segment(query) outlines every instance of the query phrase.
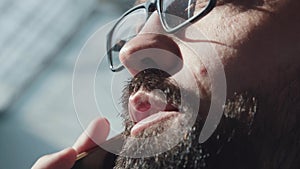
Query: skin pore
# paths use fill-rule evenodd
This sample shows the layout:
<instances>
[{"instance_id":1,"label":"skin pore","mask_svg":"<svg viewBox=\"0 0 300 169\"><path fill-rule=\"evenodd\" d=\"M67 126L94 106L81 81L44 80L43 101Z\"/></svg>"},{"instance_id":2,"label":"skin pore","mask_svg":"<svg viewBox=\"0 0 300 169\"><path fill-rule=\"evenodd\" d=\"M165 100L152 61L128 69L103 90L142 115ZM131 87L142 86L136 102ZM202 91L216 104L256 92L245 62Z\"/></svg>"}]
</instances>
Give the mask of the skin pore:
<instances>
[{"instance_id":1,"label":"skin pore","mask_svg":"<svg viewBox=\"0 0 300 169\"><path fill-rule=\"evenodd\" d=\"M181 121L175 120L160 124L154 128L147 129L135 137L146 138L150 136L156 136L166 128L176 131L176 134L182 135L183 139L174 147L166 152L156 154L152 157L136 158L125 157L119 156L116 162L115 168L167 168L214 168L226 165L228 167L244 166L245 165L251 168L255 167L255 163L247 164L249 154L242 155L248 148L243 148L245 143L249 142L246 138L250 137L252 130L252 125L257 109L257 100L248 93L236 94L232 100L228 100L225 109L223 118L218 128L211 138L205 144L199 144L198 139L204 121L201 116L198 116L195 125L188 127L183 125L187 117ZM159 70L148 69L136 75L124 90L123 101L123 106L126 111L129 95L142 90L150 91L153 87L158 86L158 89L164 90L168 88L169 93L166 99L176 104L180 103L179 92L167 76L163 76L165 73ZM151 151L144 145L152 144L156 147L163 149L164 147L169 145L167 140L174 139L172 135L166 135L163 139L159 138L153 139L154 143L149 141L138 143L128 139L122 150L127 151L136 148L133 153L139 153L145 151ZM125 130L126 136L130 136L130 131L134 124L129 116L128 111L122 114L126 128ZM181 112L181 113L188 116L191 111ZM244 151L236 151L234 155L229 155L235 149ZM236 159L239 158L238 163L231 161ZM187 127L187 131L182 129ZM171 99L176 98L175 101Z\"/></svg>"},{"instance_id":2,"label":"skin pore","mask_svg":"<svg viewBox=\"0 0 300 169\"><path fill-rule=\"evenodd\" d=\"M173 168L259 168L263 169L272 168L299 168L300 153L300 127L298 122L300 107L300 59L299 55L300 49L300 16L298 12L300 2L296 0L226 0L220 2L207 16L194 24L205 36L216 51L223 64L226 76L227 90L227 100L221 121L217 129L207 142L199 145L198 138L207 108L200 109L196 124L188 130L183 141L169 151L152 157L139 159L119 156L116 162L116 168L162 168L166 167ZM210 59L210 56L190 55L188 49L179 45L183 62L190 67L200 86L203 99L209 102L211 81L208 74L204 73L206 68L204 62ZM132 73L129 64L135 52L153 46L159 46L161 41L156 41L158 37L154 34L145 40L143 35L139 35L124 46L120 54L120 59L128 70ZM153 13L141 32L161 32L157 13ZM131 82L128 86L138 86L138 91L143 84L144 78L151 76L155 78L155 74L132 74L138 76L137 80ZM184 34L177 34L182 41L200 41L190 36L187 27ZM124 116L126 126L130 131L130 118L126 112ZM126 108L128 97L132 92L128 92L123 99ZM146 137L149 133L145 132L139 137ZM212 63L210 69L218 69ZM130 148L127 144L124 149Z\"/></svg>"},{"instance_id":3,"label":"skin pore","mask_svg":"<svg viewBox=\"0 0 300 169\"><path fill-rule=\"evenodd\" d=\"M214 133L206 142L199 144L198 139L209 107L211 94L211 81L207 69L214 70L219 69L218 65L214 64L211 55L201 53L191 54L189 50L173 39L161 36L163 31L156 12L151 15L140 34L126 44L120 54L120 59L126 68L134 77L125 87L123 97L123 106L125 111L122 115L126 129L126 136L130 135L130 130L133 124L128 111L127 106L130 95L141 90L147 91L161 85L162 89L171 88L168 97L177 96L176 83L173 83L169 76L159 76L165 73L154 70L143 71L138 74L130 66L130 62L135 61L133 65L139 64L139 55L133 55L138 51L153 47L164 48L170 52L180 55L180 59L191 68L199 86L201 95L201 104L195 124L189 128L183 125L185 121L170 120L157 126L146 129L134 137L143 138L157 135L166 127L179 131L178 135L182 136L182 140L177 145L166 152L143 158L117 157L115 168L184 168L225 169L229 168L248 169L300 169L300 125L299 121L300 103L300 55L300 0L218 0L217 5L208 15L193 24L206 38L201 39L190 31L189 27L175 35L184 42L208 43L213 47L221 61L225 71L227 88L227 96L222 118ZM74 164L77 154L87 150L97 145L83 132L73 147L54 154L41 157L32 168L69 168ZM87 131L99 134L95 137L105 140L109 132L109 123L102 117L92 122ZM129 140L123 147L123 151L130 150L133 145L140 147L139 151L143 151L143 146ZM156 60L149 55L149 59L158 65L173 63L164 56L164 60ZM164 141L154 140L155 146L166 146L165 142L171 141L173 137L166 137ZM182 89L193 95L196 90ZM185 117L191 111L184 111L180 113ZM180 102L175 99L169 99L180 106ZM155 32L152 34L142 34L148 31ZM147 78L151 79L144 83ZM149 87L150 83L155 85Z\"/></svg>"}]
</instances>

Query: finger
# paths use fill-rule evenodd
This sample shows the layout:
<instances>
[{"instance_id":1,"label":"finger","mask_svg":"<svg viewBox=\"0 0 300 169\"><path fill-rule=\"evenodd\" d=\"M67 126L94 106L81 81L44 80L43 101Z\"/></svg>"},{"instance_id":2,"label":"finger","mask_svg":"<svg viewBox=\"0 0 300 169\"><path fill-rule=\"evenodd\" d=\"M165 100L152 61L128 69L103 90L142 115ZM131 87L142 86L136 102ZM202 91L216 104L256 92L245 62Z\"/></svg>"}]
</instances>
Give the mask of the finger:
<instances>
[{"instance_id":1,"label":"finger","mask_svg":"<svg viewBox=\"0 0 300 169\"><path fill-rule=\"evenodd\" d=\"M77 152L78 154L88 150L98 145L99 145L105 141L109 133L110 129L110 125L107 119L105 118L97 118L91 122L85 131L81 135L77 140L73 146L73 147Z\"/></svg>"},{"instance_id":2,"label":"finger","mask_svg":"<svg viewBox=\"0 0 300 169\"><path fill-rule=\"evenodd\" d=\"M32 168L33 169L69 169L74 165L76 158L77 152L72 148L68 148L59 152L41 157L34 165Z\"/></svg>"}]
</instances>

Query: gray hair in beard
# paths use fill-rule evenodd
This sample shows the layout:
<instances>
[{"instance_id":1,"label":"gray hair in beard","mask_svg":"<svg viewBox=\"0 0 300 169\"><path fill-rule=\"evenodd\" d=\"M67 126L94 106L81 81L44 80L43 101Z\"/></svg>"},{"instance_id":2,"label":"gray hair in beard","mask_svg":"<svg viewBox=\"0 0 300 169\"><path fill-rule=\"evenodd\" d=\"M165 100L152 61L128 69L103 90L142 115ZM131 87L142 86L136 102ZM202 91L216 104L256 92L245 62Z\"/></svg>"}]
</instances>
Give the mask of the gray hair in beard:
<instances>
[{"instance_id":1,"label":"gray hair in beard","mask_svg":"<svg viewBox=\"0 0 300 169\"><path fill-rule=\"evenodd\" d=\"M203 117L198 116L196 122L193 126L188 128L179 134L182 135L182 139L176 146L165 152L150 157L138 158L134 158L123 156L119 156L116 161L115 169L128 168L147 168L151 169L160 168L204 168L202 169L233 168L239 167L248 168L256 167L251 164L250 157L251 153L244 156L245 151L251 151L244 148L247 143L248 138L251 134L251 128L257 109L257 100L247 92L244 93L234 94L234 97L226 102L222 119L215 132L205 143L201 144L198 143L200 133L204 123ZM127 110L128 99L130 94L138 90L141 86L150 91L159 87L162 90L168 88L169 93L167 96L168 102L175 104L180 104L180 96L178 90L174 84L168 79L169 75L162 71L154 69L149 69L143 71L133 78L124 89L123 98L122 97L124 110ZM129 117L128 111L124 111L126 112L120 116L124 117L125 132L126 137L130 135L130 131L133 125ZM157 129L144 132L138 136L143 138L157 134L158 132L164 126L159 126ZM138 146L141 151L144 149L142 145L128 141L123 145L123 150L125 151L131 148L131 146ZM180 122L170 122L175 130L182 127ZM159 140L154 140L157 146L168 146L163 143ZM164 140L172 139L172 136L167 136ZM191 94L194 92L188 92Z\"/></svg>"}]
</instances>

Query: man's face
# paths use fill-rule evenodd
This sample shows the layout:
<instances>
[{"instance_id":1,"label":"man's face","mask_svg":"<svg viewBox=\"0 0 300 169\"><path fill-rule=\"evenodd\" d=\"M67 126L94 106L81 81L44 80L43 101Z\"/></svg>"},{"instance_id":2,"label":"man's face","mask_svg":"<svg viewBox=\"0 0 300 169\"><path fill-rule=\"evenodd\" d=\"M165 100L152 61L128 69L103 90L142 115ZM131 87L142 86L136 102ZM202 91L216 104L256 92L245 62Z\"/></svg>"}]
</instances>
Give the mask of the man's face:
<instances>
[{"instance_id":1,"label":"man's face","mask_svg":"<svg viewBox=\"0 0 300 169\"><path fill-rule=\"evenodd\" d=\"M152 14L142 29L140 34L126 44L120 52L120 59L131 74L135 77L125 90L124 108L129 110L124 115L129 135L133 137L145 137L159 134L158 129L171 126L182 127L179 119L189 112L179 112L180 100L175 83L169 82L172 77L184 70L178 64L177 58L191 70L193 77L197 82L198 88L186 88L187 93L200 93L201 103L196 122L192 127L181 133L184 138L178 145L167 152L148 159L132 159L119 157L118 167L132 167L136 165L142 165L152 167L160 167L177 163L179 167L194 168L201 167L222 166L208 163L217 163L220 158L226 157L227 162L221 164L228 164L232 167L242 167L231 163L242 153L248 154L237 163L248 163L257 168L258 164L254 164L247 158L257 154L258 150L251 151L251 147L257 147L253 140L257 140L258 135L252 136L251 131L253 120L257 120L256 128L260 127L264 124L270 128L277 131L276 125L280 126L280 123L265 123L265 118L285 114L287 109L280 102L279 96L286 97L283 93L292 82L298 83L300 52L300 16L297 11L300 6L298 1L294 0L225 0L218 3L216 7L206 17L191 25L204 35L205 39L199 39L191 27L186 28L176 34L174 38L160 34L163 30L156 12ZM225 108L231 107L225 114L212 138L203 144L198 144L198 138L206 117L212 93L211 87L213 82L209 72L219 69L219 65L214 63L213 56L209 56L210 52L196 53L175 39L192 44L207 43L212 47L222 64L225 72L227 86L226 91L228 100ZM139 72L136 65L143 65L146 61L173 73L160 72L156 70L149 70L145 72ZM158 58L159 52L152 56L147 49L158 48L171 53L178 58L168 57L163 51ZM140 123L154 114L164 112L163 118L153 118L151 122ZM159 92L150 92L154 89L170 90L170 96L160 96ZM241 111L247 116L240 118L241 113L240 109L247 107ZM231 141L233 133L237 135L235 141ZM250 148L241 149L245 144L249 144ZM259 111L253 110L257 108L256 98L258 99ZM175 121L179 124L169 125L170 121ZM251 116L253 112L258 114L256 118ZM163 160L156 158L165 158L169 162L162 162ZM298 101L290 104L300 105ZM254 160L260 157L253 157Z\"/></svg>"}]
</instances>

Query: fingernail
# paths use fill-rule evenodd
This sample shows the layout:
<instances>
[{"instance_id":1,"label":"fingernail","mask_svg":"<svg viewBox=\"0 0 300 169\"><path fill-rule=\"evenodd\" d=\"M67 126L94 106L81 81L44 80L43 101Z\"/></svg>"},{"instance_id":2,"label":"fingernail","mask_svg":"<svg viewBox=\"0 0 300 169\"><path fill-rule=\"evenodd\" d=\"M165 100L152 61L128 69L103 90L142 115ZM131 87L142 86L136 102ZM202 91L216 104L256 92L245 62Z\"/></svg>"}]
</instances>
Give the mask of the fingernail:
<instances>
[{"instance_id":1,"label":"fingernail","mask_svg":"<svg viewBox=\"0 0 300 169\"><path fill-rule=\"evenodd\" d=\"M110 125L110 121L109 123L108 119L104 118L104 119L108 125Z\"/></svg>"}]
</instances>

